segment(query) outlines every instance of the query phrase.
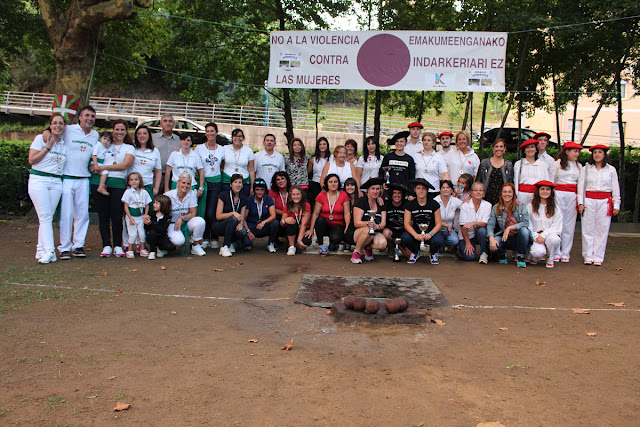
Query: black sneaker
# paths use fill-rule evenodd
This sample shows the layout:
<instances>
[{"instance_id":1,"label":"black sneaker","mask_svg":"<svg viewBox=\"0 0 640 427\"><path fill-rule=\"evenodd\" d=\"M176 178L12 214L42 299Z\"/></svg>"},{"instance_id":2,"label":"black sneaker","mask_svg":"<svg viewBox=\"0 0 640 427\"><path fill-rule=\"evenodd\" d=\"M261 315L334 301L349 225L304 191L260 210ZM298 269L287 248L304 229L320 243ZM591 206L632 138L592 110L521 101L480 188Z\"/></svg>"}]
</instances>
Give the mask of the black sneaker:
<instances>
[{"instance_id":1,"label":"black sneaker","mask_svg":"<svg viewBox=\"0 0 640 427\"><path fill-rule=\"evenodd\" d=\"M71 255L70 251L64 251L60 253L59 259L62 260L69 260L71 259Z\"/></svg>"},{"instance_id":2,"label":"black sneaker","mask_svg":"<svg viewBox=\"0 0 640 427\"><path fill-rule=\"evenodd\" d=\"M73 253L74 257L78 257L82 258L86 257L86 254L84 248L80 247L73 250Z\"/></svg>"}]
</instances>

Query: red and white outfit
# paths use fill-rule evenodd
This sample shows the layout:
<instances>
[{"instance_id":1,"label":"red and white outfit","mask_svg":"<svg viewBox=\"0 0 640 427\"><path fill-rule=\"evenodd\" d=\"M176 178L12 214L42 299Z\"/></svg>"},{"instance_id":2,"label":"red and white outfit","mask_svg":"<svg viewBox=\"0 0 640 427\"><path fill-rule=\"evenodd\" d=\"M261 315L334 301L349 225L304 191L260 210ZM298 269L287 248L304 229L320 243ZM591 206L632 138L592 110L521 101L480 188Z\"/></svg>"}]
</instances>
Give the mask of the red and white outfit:
<instances>
[{"instance_id":1,"label":"red and white outfit","mask_svg":"<svg viewBox=\"0 0 640 427\"><path fill-rule=\"evenodd\" d=\"M562 226L563 220L562 213L557 205L553 217L547 217L546 210L547 206L541 203L537 212L534 213L530 202L527 206L529 217L529 228L532 234L533 242L530 248L530 259L534 264L539 261L548 253L551 258L557 253L561 243L560 235L562 231ZM542 237L545 239L543 243L536 243L536 237Z\"/></svg>"},{"instance_id":2,"label":"red and white outfit","mask_svg":"<svg viewBox=\"0 0 640 427\"><path fill-rule=\"evenodd\" d=\"M595 165L587 164L581 170L578 183L578 204L584 205L584 210L582 218L582 253L585 262L603 263L613 209L619 209L621 203L619 182L616 170L613 166L607 165L599 170Z\"/></svg>"},{"instance_id":3,"label":"red and white outfit","mask_svg":"<svg viewBox=\"0 0 640 427\"><path fill-rule=\"evenodd\" d=\"M563 219L563 223L561 235L561 246L554 256L554 259L559 259L564 262L568 262L570 258L570 253L572 248L577 216L577 186L581 168L583 167L577 162L573 161L568 162L567 170L562 169L560 165L560 160L555 161L554 180L556 185L555 194L556 206L562 213Z\"/></svg>"},{"instance_id":4,"label":"red and white outfit","mask_svg":"<svg viewBox=\"0 0 640 427\"><path fill-rule=\"evenodd\" d=\"M514 164L514 182L516 189L517 200L526 205L530 203L532 199L536 188L534 184L540 181L551 181L552 177L549 176L549 171L547 163L544 160L538 159L532 164L523 157Z\"/></svg>"}]
</instances>

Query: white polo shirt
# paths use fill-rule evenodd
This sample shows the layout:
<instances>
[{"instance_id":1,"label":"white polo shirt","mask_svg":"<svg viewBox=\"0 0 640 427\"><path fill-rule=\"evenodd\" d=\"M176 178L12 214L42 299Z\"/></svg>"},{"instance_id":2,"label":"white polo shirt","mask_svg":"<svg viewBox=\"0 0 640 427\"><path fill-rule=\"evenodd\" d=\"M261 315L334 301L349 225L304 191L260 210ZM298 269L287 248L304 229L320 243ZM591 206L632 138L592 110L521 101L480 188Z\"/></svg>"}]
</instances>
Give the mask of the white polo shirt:
<instances>
[{"instance_id":1,"label":"white polo shirt","mask_svg":"<svg viewBox=\"0 0 640 427\"><path fill-rule=\"evenodd\" d=\"M189 213L190 208L197 207L197 195L194 190L189 191L185 196L182 201L179 200L178 193L178 189L174 189L163 194L171 199L172 205L171 222L175 223L180 216L185 215Z\"/></svg>"},{"instance_id":2,"label":"white polo shirt","mask_svg":"<svg viewBox=\"0 0 640 427\"><path fill-rule=\"evenodd\" d=\"M162 170L160 151L156 148L153 150L147 149L144 151L135 148L134 153L135 158L131 167L129 168L128 173L137 172L141 174L145 186L153 183L155 169Z\"/></svg>"},{"instance_id":3,"label":"white polo shirt","mask_svg":"<svg viewBox=\"0 0 640 427\"><path fill-rule=\"evenodd\" d=\"M63 137L66 142L66 153L68 161L65 162L64 171L64 175L83 178L88 178L92 175L89 170L89 164L90 164L94 146L98 143L99 134L95 130L91 130L87 135L78 124L66 126Z\"/></svg>"},{"instance_id":4,"label":"white polo shirt","mask_svg":"<svg viewBox=\"0 0 640 427\"><path fill-rule=\"evenodd\" d=\"M256 178L260 178L266 181L268 190L271 188L271 182L273 177L276 172L285 170L284 158L281 154L274 150L272 155L269 155L265 150L261 150L254 155L255 159L255 164Z\"/></svg>"},{"instance_id":5,"label":"white polo shirt","mask_svg":"<svg viewBox=\"0 0 640 427\"><path fill-rule=\"evenodd\" d=\"M62 138L61 141L53 144L52 148L46 152L45 156L37 163L32 166L32 170L38 171L55 175L62 176L66 161L66 144ZM34 149L37 151L41 151L45 149L46 145L41 134L39 134L34 139L29 149Z\"/></svg>"}]
</instances>

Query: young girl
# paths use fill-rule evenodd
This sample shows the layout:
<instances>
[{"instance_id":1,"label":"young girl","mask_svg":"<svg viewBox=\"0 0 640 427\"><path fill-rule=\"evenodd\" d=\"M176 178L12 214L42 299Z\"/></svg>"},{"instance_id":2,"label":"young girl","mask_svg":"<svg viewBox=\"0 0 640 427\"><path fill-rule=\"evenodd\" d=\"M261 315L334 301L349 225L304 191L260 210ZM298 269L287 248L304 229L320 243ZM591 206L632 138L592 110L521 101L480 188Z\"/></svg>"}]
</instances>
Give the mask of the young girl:
<instances>
[{"instance_id":1,"label":"young girl","mask_svg":"<svg viewBox=\"0 0 640 427\"><path fill-rule=\"evenodd\" d=\"M573 241L577 216L577 184L582 166L577 162L582 146L576 143L571 141L564 144L556 162L554 165L554 172L552 177L556 185L556 200L558 207L563 215L563 228L561 236L561 246L554 258L555 262L560 261L565 263L569 262Z\"/></svg>"},{"instance_id":2,"label":"young girl","mask_svg":"<svg viewBox=\"0 0 640 427\"><path fill-rule=\"evenodd\" d=\"M616 169L612 166L607 154L609 147L598 144L589 148L592 155L585 167L581 169L578 184L578 212L582 215L582 252L585 265L593 265L600 266L604 259L611 218L619 213L621 200L619 183Z\"/></svg>"},{"instance_id":3,"label":"young girl","mask_svg":"<svg viewBox=\"0 0 640 427\"><path fill-rule=\"evenodd\" d=\"M127 183L129 187L123 195L121 200L124 204L124 210L126 217L126 222L129 247L126 253L126 257L131 259L135 257L133 249L138 238L141 245L140 256L148 256L149 252L144 247L146 236L143 221L143 217L148 215L149 207L151 199L147 191L144 190L144 186L141 174L137 172L131 172L127 178Z\"/></svg>"},{"instance_id":4,"label":"young girl","mask_svg":"<svg viewBox=\"0 0 640 427\"><path fill-rule=\"evenodd\" d=\"M110 164L114 162L114 160L111 149L113 138L112 132L107 131L103 131L99 137L100 144L95 144L93 151L92 158L94 166L105 163ZM98 192L109 197L110 193L107 191L106 184L109 172L106 169L99 174Z\"/></svg>"},{"instance_id":5,"label":"young girl","mask_svg":"<svg viewBox=\"0 0 640 427\"><path fill-rule=\"evenodd\" d=\"M545 160L538 157L538 152L537 145L540 143L534 139L530 139L523 142L520 146L524 156L514 164L514 183L516 187L516 197L522 203L527 204L532 200L533 194L536 190L535 183L545 180L548 181L552 180L554 177L549 176L549 167Z\"/></svg>"},{"instance_id":6,"label":"young girl","mask_svg":"<svg viewBox=\"0 0 640 427\"><path fill-rule=\"evenodd\" d=\"M171 199L164 195L156 195L153 204L153 212L149 215L143 216L144 227L146 234L146 238L150 248L150 252L148 256L148 260L153 260L157 257L164 257L174 246L169 239L168 234L168 228L170 224L172 207Z\"/></svg>"},{"instance_id":7,"label":"young girl","mask_svg":"<svg viewBox=\"0 0 640 427\"><path fill-rule=\"evenodd\" d=\"M281 225L285 227L289 245L287 253L288 256L294 256L296 253L296 242L301 249L305 249L311 245L312 241L311 237L307 237L303 234L308 230L311 216L311 208L304 195L303 189L299 186L293 186L290 191L291 196L288 200L282 216Z\"/></svg>"},{"instance_id":8,"label":"young girl","mask_svg":"<svg viewBox=\"0 0 640 427\"><path fill-rule=\"evenodd\" d=\"M354 238L355 227L353 221L353 208L355 204L359 197L359 194L357 182L354 178L348 178L344 184L344 190L349 197L351 209L351 221L345 235L344 252L350 252L351 246L355 244ZM330 244L330 250L335 250L336 248L332 249Z\"/></svg>"},{"instance_id":9,"label":"young girl","mask_svg":"<svg viewBox=\"0 0 640 427\"><path fill-rule=\"evenodd\" d=\"M473 182L473 178L470 174L464 173L459 176L457 181L457 185L455 191L455 196L463 202L468 202L471 198L471 189Z\"/></svg>"},{"instance_id":10,"label":"young girl","mask_svg":"<svg viewBox=\"0 0 640 427\"><path fill-rule=\"evenodd\" d=\"M540 260L548 253L546 268L554 268L554 256L557 252L561 242L560 235L562 231L562 214L555 202L555 184L547 180L534 183L536 189L533 195L533 198L527 206L529 217L529 228L531 232L533 240L530 250L530 261L534 264Z\"/></svg>"}]
</instances>

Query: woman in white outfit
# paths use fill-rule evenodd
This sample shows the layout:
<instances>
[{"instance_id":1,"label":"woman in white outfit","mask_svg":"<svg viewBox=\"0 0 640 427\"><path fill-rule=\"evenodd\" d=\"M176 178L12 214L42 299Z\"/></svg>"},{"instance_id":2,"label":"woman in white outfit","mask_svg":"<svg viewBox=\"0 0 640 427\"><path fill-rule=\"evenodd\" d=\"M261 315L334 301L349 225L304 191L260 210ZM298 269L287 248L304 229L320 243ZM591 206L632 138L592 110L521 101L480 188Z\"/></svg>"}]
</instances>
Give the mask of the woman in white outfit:
<instances>
[{"instance_id":1,"label":"woman in white outfit","mask_svg":"<svg viewBox=\"0 0 640 427\"><path fill-rule=\"evenodd\" d=\"M28 185L28 192L38 216L39 221L38 240L36 248L36 258L40 264L45 264L56 261L53 226L53 217L62 193L62 176L66 159L66 149L65 142L62 138L66 125L63 117L58 113L54 113L49 120L49 130L53 138L46 144L41 134L37 135L30 147L28 158L29 163L32 167L30 173Z\"/></svg>"},{"instance_id":2,"label":"woman in white outfit","mask_svg":"<svg viewBox=\"0 0 640 427\"><path fill-rule=\"evenodd\" d=\"M538 158L538 153L537 149L538 141L534 139L525 140L520 146L520 150L524 151L524 157L517 161L514 166L514 183L516 187L517 199L522 203L526 205L532 200L533 194L536 190L535 183L544 180L549 181L553 178L549 176L549 170L545 161Z\"/></svg>"},{"instance_id":3,"label":"woman in white outfit","mask_svg":"<svg viewBox=\"0 0 640 427\"><path fill-rule=\"evenodd\" d=\"M333 159L328 161L323 168L320 180L321 185L326 186L325 179L329 174L333 174L337 175L340 183L343 186L347 178L355 178L359 189L360 183L357 177L357 173L355 165L346 161L347 151L345 146L340 145L334 148Z\"/></svg>"},{"instance_id":4,"label":"woman in white outfit","mask_svg":"<svg viewBox=\"0 0 640 427\"><path fill-rule=\"evenodd\" d=\"M571 141L564 144L557 160L554 165L554 174L553 179L556 184L555 193L556 199L556 203L563 216L563 226L561 236L561 245L558 251L554 256L554 262L560 261L564 263L569 262L573 241L576 223L577 213L577 187L580 171L583 167L577 162L582 146L576 143Z\"/></svg>"},{"instance_id":5,"label":"woman in white outfit","mask_svg":"<svg viewBox=\"0 0 640 427\"><path fill-rule=\"evenodd\" d=\"M440 182L443 180L449 180L449 174L445 160L439 153L435 151L436 137L435 133L429 132L425 132L422 136L422 143L423 149L413 155L415 162L415 174L416 178L422 178L428 181L434 187L429 190L429 197L434 198L440 194Z\"/></svg>"},{"instance_id":6,"label":"woman in white outfit","mask_svg":"<svg viewBox=\"0 0 640 427\"><path fill-rule=\"evenodd\" d=\"M177 182L177 188L164 194L171 199L172 208L171 223L168 229L168 237L172 244L179 247L185 244L185 236L180 228L186 223L192 241L191 253L200 256L207 255L201 246L205 227L205 220L197 215L198 198L196 192L191 190L193 177L188 173L183 171Z\"/></svg>"},{"instance_id":7,"label":"woman in white outfit","mask_svg":"<svg viewBox=\"0 0 640 427\"><path fill-rule=\"evenodd\" d=\"M585 265L593 265L600 266L604 260L605 253L611 218L619 213L621 200L619 182L616 170L610 163L607 153L609 147L600 144L589 147L592 155L585 167L581 170L578 185L578 211L582 216L582 252Z\"/></svg>"},{"instance_id":8,"label":"woman in white outfit","mask_svg":"<svg viewBox=\"0 0 640 427\"><path fill-rule=\"evenodd\" d=\"M554 183L544 180L534 184L536 189L534 193L531 201L527 206L529 217L529 228L531 231L533 242L530 249L530 261L535 264L548 254L546 265L547 268L554 268L554 262L553 257L557 252L561 242L560 235L562 231L562 214L560 210L556 205L555 200Z\"/></svg>"},{"instance_id":9,"label":"woman in white outfit","mask_svg":"<svg viewBox=\"0 0 640 427\"><path fill-rule=\"evenodd\" d=\"M368 136L365 140L363 148L363 155L358 160L356 164L356 168L358 179L361 184L365 184L369 179L378 177L383 157L380 152L379 142L371 136Z\"/></svg>"},{"instance_id":10,"label":"woman in white outfit","mask_svg":"<svg viewBox=\"0 0 640 427\"><path fill-rule=\"evenodd\" d=\"M309 191L310 195L307 199L311 201L312 205L316 196L322 191L322 187L320 180L322 173L324 167L331 158L332 157L329 146L329 143L326 137L321 137L317 140L314 154L310 160L312 167L312 177L309 186Z\"/></svg>"},{"instance_id":11,"label":"woman in white outfit","mask_svg":"<svg viewBox=\"0 0 640 427\"><path fill-rule=\"evenodd\" d=\"M461 130L456 135L455 140L457 150L448 152L445 158L449 174L449 178L452 182L456 182L461 174L468 173L475 179L480 164L480 160L471 147L471 133L465 130ZM416 164L416 171L418 167Z\"/></svg>"}]
</instances>

